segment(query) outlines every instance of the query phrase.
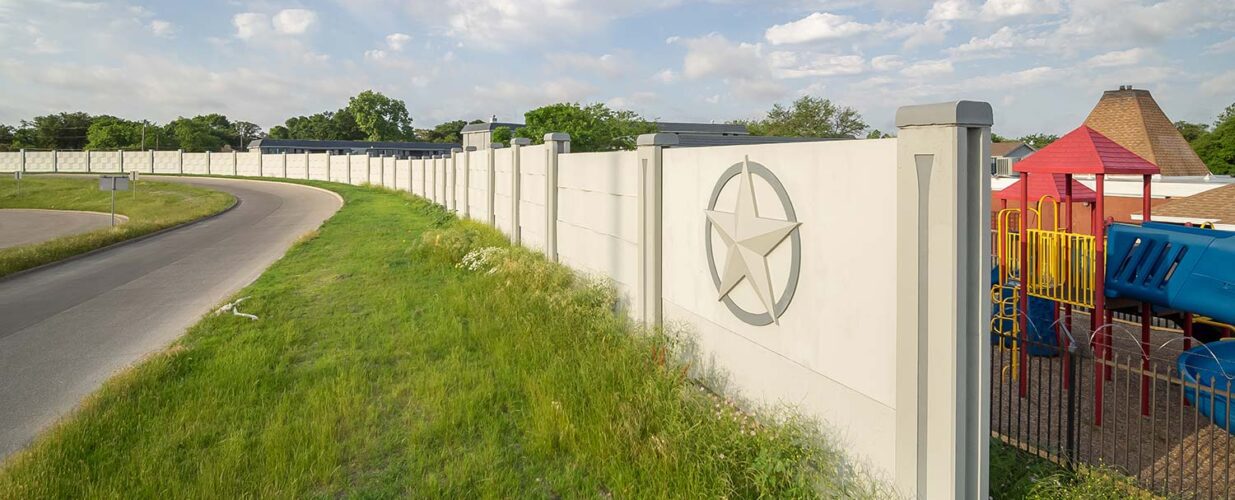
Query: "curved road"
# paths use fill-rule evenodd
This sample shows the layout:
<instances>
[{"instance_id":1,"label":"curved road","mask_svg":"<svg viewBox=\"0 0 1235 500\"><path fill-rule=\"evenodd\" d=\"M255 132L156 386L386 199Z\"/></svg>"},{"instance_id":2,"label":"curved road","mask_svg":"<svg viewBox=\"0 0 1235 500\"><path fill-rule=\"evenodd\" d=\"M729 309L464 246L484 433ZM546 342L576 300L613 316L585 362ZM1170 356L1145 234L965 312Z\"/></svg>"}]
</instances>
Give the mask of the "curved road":
<instances>
[{"instance_id":1,"label":"curved road","mask_svg":"<svg viewBox=\"0 0 1235 500\"><path fill-rule=\"evenodd\" d=\"M87 232L111 226L111 215L107 213L63 210L27 209L0 209L0 248L38 243L60 237ZM123 223L128 217L116 214L116 224Z\"/></svg>"},{"instance_id":2,"label":"curved road","mask_svg":"<svg viewBox=\"0 0 1235 500\"><path fill-rule=\"evenodd\" d=\"M285 183L207 178L157 178L162 181L191 184L229 192L241 201L234 209L214 218L142 240L0 281L0 460L28 444L44 428L66 414L116 372L169 344L226 298L256 279L268 266L281 257L297 238L317 227L343 205L337 195L318 189Z\"/></svg>"}]
</instances>

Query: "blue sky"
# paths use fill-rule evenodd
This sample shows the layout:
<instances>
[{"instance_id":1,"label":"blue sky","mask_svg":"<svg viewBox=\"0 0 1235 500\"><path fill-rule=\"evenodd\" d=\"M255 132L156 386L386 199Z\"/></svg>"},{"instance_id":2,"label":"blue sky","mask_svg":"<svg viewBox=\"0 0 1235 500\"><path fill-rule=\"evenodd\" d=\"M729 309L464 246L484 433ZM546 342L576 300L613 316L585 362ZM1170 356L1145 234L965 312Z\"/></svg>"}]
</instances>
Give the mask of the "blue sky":
<instances>
[{"instance_id":1,"label":"blue sky","mask_svg":"<svg viewBox=\"0 0 1235 500\"><path fill-rule=\"evenodd\" d=\"M518 120L527 109L558 101L603 102L662 120L706 122L758 117L772 105L807 93L857 108L872 127L891 131L896 106L964 98L990 101L996 110L996 131L1007 136L1043 131L1062 134L1078 125L1103 91L1124 84L1150 89L1172 119L1207 122L1235 99L1235 2L1228 0L760 0L415 0L163 2L0 0L0 124L66 109L161 120L216 111L269 128L290 116L340 108L354 93L371 88L405 101L419 128L456 118Z\"/></svg>"}]
</instances>

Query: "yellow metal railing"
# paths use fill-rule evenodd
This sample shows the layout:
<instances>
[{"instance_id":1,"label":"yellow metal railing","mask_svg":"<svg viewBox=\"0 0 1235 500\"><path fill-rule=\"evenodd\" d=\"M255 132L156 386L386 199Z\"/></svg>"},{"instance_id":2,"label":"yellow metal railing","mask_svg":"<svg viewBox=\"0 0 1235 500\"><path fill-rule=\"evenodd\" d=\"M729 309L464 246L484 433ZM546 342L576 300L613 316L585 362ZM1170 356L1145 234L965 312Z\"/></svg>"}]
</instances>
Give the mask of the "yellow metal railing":
<instances>
[{"instance_id":1,"label":"yellow metal railing","mask_svg":"<svg viewBox=\"0 0 1235 500\"><path fill-rule=\"evenodd\" d=\"M1010 352L1011 366L1006 366L1001 374L1004 379L1010 377L1014 380L1018 380L1019 368L1019 321L1016 312L1019 305L1019 287L998 284L994 284L991 289L991 296L992 302L995 306L991 320L991 331L996 335L996 349L999 354Z\"/></svg>"},{"instance_id":2,"label":"yellow metal railing","mask_svg":"<svg viewBox=\"0 0 1235 500\"><path fill-rule=\"evenodd\" d=\"M1087 308L1093 308L1096 272L1095 237L1090 235L1031 229L1028 233L1029 257L1026 284L1029 295Z\"/></svg>"}]
</instances>

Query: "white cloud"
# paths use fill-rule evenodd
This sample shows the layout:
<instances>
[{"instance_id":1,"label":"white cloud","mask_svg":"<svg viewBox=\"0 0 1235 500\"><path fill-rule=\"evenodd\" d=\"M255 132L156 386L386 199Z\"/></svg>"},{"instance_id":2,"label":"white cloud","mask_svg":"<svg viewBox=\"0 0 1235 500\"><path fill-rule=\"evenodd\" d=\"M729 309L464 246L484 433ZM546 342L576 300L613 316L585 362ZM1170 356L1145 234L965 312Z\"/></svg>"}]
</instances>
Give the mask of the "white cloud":
<instances>
[{"instance_id":1,"label":"white cloud","mask_svg":"<svg viewBox=\"0 0 1235 500\"><path fill-rule=\"evenodd\" d=\"M314 11L305 9L285 9L278 12L272 19L274 29L281 34L287 34L291 35L302 34L309 30L315 23L317 19L317 15Z\"/></svg>"},{"instance_id":2,"label":"white cloud","mask_svg":"<svg viewBox=\"0 0 1235 500\"><path fill-rule=\"evenodd\" d=\"M652 78L657 81L663 83L667 84L672 83L678 80L678 76L677 73L670 69L666 68L654 74Z\"/></svg>"},{"instance_id":3,"label":"white cloud","mask_svg":"<svg viewBox=\"0 0 1235 500\"><path fill-rule=\"evenodd\" d=\"M1109 52L1091 57L1087 62L1090 66L1097 67L1102 67L1125 66L1137 64L1142 61L1149 51L1143 48L1135 48L1126 50Z\"/></svg>"},{"instance_id":4,"label":"white cloud","mask_svg":"<svg viewBox=\"0 0 1235 500\"><path fill-rule=\"evenodd\" d=\"M775 77L783 78L816 77L859 74L867 70L866 60L858 55L801 53L784 51L777 51L767 55Z\"/></svg>"},{"instance_id":5,"label":"white cloud","mask_svg":"<svg viewBox=\"0 0 1235 500\"><path fill-rule=\"evenodd\" d=\"M403 33L392 33L385 37L386 46L391 50L396 51L402 51L405 46L411 40L411 36Z\"/></svg>"},{"instance_id":6,"label":"white cloud","mask_svg":"<svg viewBox=\"0 0 1235 500\"><path fill-rule=\"evenodd\" d=\"M149 27L151 31L155 36L164 37L170 37L174 35L176 30L174 25L168 21L156 19L149 22Z\"/></svg>"},{"instance_id":7,"label":"white cloud","mask_svg":"<svg viewBox=\"0 0 1235 500\"><path fill-rule=\"evenodd\" d=\"M447 35L484 48L502 48L565 38L580 34L589 34L602 30L615 20L632 15L643 14L675 4L678 0L628 0L620 1L598 0L410 0L411 11L422 16L445 17Z\"/></svg>"},{"instance_id":8,"label":"white cloud","mask_svg":"<svg viewBox=\"0 0 1235 500\"><path fill-rule=\"evenodd\" d=\"M922 60L914 63L902 69L900 73L905 76L913 78L928 78L951 74L954 70L952 62L948 60Z\"/></svg>"},{"instance_id":9,"label":"white cloud","mask_svg":"<svg viewBox=\"0 0 1235 500\"><path fill-rule=\"evenodd\" d=\"M633 71L634 64L628 54L624 51L617 54L605 54L598 56L580 53L558 53L547 56L553 66L557 68L592 74L598 74L610 78L618 78Z\"/></svg>"},{"instance_id":10,"label":"white cloud","mask_svg":"<svg viewBox=\"0 0 1235 500\"><path fill-rule=\"evenodd\" d=\"M975 18L976 10L972 4L967 0L937 0L933 4L927 15L927 21L939 21L962 20Z\"/></svg>"},{"instance_id":11,"label":"white cloud","mask_svg":"<svg viewBox=\"0 0 1235 500\"><path fill-rule=\"evenodd\" d=\"M236 30L236 37L242 39L251 39L268 32L270 26L268 17L263 14L251 12L237 14L233 16L232 22Z\"/></svg>"},{"instance_id":12,"label":"white cloud","mask_svg":"<svg viewBox=\"0 0 1235 500\"><path fill-rule=\"evenodd\" d=\"M702 37L684 40L687 50L683 65L683 75L690 80L708 77L744 77L751 74L758 74L761 68L766 68L766 63L762 61L761 48L754 44L731 42L721 35L715 33Z\"/></svg>"},{"instance_id":13,"label":"white cloud","mask_svg":"<svg viewBox=\"0 0 1235 500\"><path fill-rule=\"evenodd\" d=\"M1223 96L1229 98L1235 91L1235 70L1230 70L1207 80L1201 84L1200 89L1208 95Z\"/></svg>"},{"instance_id":14,"label":"white cloud","mask_svg":"<svg viewBox=\"0 0 1235 500\"><path fill-rule=\"evenodd\" d=\"M883 55L872 58L870 62L872 69L879 71L888 71L904 66L904 61L902 57L897 55Z\"/></svg>"},{"instance_id":15,"label":"white cloud","mask_svg":"<svg viewBox=\"0 0 1235 500\"><path fill-rule=\"evenodd\" d=\"M988 37L973 37L966 43L947 49L949 56L955 61L1007 57L1014 49L1034 47L1040 47L1045 45L1045 40L1029 34L1018 33L1008 26L1004 26Z\"/></svg>"},{"instance_id":16,"label":"white cloud","mask_svg":"<svg viewBox=\"0 0 1235 500\"><path fill-rule=\"evenodd\" d=\"M824 12L816 12L806 17L792 22L772 26L765 31L765 39L774 45L803 43L816 41L846 38L876 29L875 25L865 24L854 21L852 17Z\"/></svg>"},{"instance_id":17,"label":"white cloud","mask_svg":"<svg viewBox=\"0 0 1235 500\"><path fill-rule=\"evenodd\" d=\"M983 18L990 19L1000 19L1024 15L1031 15L1054 14L1061 11L1060 0L987 0L982 7L981 12Z\"/></svg>"},{"instance_id":18,"label":"white cloud","mask_svg":"<svg viewBox=\"0 0 1235 500\"><path fill-rule=\"evenodd\" d=\"M1223 41L1217 42L1207 46L1205 50L1206 53L1214 54L1218 54L1231 52L1235 52L1235 37Z\"/></svg>"}]
</instances>

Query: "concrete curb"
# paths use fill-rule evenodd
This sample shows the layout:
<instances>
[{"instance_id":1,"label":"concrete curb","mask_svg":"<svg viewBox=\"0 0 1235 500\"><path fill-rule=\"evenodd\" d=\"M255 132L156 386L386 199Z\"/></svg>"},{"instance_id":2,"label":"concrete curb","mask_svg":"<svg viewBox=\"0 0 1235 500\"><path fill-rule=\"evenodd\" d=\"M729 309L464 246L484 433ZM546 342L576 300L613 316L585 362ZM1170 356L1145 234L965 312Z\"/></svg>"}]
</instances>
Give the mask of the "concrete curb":
<instances>
[{"instance_id":1,"label":"concrete curb","mask_svg":"<svg viewBox=\"0 0 1235 500\"><path fill-rule=\"evenodd\" d=\"M23 211L46 212L66 212L92 214L96 215L109 216L113 215L109 212L99 212L95 211L73 210L49 209L33 208L0 208L0 211ZM123 219L123 222L127 222L130 217L118 213L114 215L119 219Z\"/></svg>"}]
</instances>

